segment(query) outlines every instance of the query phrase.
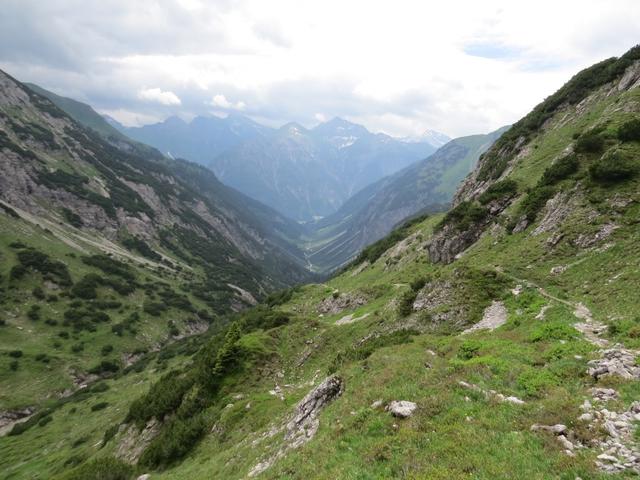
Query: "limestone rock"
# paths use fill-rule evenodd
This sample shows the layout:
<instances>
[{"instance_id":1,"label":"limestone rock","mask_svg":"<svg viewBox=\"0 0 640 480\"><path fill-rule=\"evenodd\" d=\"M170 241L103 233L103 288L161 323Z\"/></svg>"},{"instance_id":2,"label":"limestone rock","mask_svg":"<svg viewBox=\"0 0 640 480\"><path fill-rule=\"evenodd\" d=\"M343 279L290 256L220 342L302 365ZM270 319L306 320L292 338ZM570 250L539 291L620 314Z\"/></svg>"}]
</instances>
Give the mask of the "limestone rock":
<instances>
[{"instance_id":1,"label":"limestone rock","mask_svg":"<svg viewBox=\"0 0 640 480\"><path fill-rule=\"evenodd\" d=\"M402 401L393 401L387 406L387 410L394 416L400 418L407 418L412 416L417 407L416 403L408 401L400 400Z\"/></svg>"}]
</instances>

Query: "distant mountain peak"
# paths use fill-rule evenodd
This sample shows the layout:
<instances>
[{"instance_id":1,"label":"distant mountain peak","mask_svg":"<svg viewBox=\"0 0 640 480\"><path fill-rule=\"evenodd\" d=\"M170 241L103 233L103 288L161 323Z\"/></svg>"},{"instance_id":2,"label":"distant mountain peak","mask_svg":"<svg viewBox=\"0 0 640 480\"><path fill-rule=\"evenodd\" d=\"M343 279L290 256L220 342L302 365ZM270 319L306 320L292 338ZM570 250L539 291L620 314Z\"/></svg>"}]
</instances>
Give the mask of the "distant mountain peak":
<instances>
[{"instance_id":1,"label":"distant mountain peak","mask_svg":"<svg viewBox=\"0 0 640 480\"><path fill-rule=\"evenodd\" d=\"M447 143L452 140L449 136L440 132L433 130L427 129L422 133L418 135L410 136L399 139L406 143L427 143L437 148L441 147Z\"/></svg>"},{"instance_id":2,"label":"distant mountain peak","mask_svg":"<svg viewBox=\"0 0 640 480\"><path fill-rule=\"evenodd\" d=\"M281 127L280 130L281 131L291 135L301 135L307 132L308 130L297 122L289 122Z\"/></svg>"}]
</instances>

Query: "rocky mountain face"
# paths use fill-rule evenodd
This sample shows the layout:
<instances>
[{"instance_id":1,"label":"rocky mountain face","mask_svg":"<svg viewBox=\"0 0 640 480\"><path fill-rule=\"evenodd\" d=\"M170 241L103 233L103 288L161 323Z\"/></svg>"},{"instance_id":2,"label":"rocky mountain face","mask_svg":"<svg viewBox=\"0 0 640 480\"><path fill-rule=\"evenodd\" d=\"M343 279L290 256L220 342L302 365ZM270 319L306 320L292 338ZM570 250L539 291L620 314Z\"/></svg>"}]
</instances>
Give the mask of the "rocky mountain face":
<instances>
[{"instance_id":1,"label":"rocky mountain face","mask_svg":"<svg viewBox=\"0 0 640 480\"><path fill-rule=\"evenodd\" d=\"M371 134L364 127L336 118L309 130L295 123L287 124L270 136L255 138L213 159L209 165L223 182L299 221L307 221L333 213L350 197L371 183L427 156L435 150L429 143L405 143L383 134Z\"/></svg>"},{"instance_id":2,"label":"rocky mountain face","mask_svg":"<svg viewBox=\"0 0 640 480\"><path fill-rule=\"evenodd\" d=\"M363 248L387 235L391 230L403 221L417 215L445 210L459 183L475 166L478 159L507 128L506 127L489 134L463 137L450 141L429 157L411 165L366 187L348 200L337 212L312 224L309 259L319 270L337 268L356 256Z\"/></svg>"},{"instance_id":3,"label":"rocky mountain face","mask_svg":"<svg viewBox=\"0 0 640 480\"><path fill-rule=\"evenodd\" d=\"M113 143L91 130L83 128L47 99L3 73L1 77L0 105L2 133L2 164L3 168L1 198L7 207L23 213L31 220L62 224L61 229L72 227L73 234L61 233L61 237L86 233L116 244L129 237L135 237L158 249L158 255L171 257L177 262L192 262L197 258L213 277L218 277L221 288L226 289L225 283L233 283L257 296L276 287L305 278L300 251L283 240L289 233L296 232L297 226L292 222L221 184L214 175L202 168L185 162L167 160L151 149L119 138Z\"/></svg>"}]
</instances>

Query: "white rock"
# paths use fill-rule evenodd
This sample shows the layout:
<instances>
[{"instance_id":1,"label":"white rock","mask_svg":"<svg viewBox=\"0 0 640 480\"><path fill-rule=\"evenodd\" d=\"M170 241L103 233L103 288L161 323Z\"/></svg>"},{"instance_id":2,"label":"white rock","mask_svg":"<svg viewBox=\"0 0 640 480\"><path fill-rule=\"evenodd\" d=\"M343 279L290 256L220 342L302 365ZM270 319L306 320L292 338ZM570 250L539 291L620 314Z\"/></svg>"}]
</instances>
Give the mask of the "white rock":
<instances>
[{"instance_id":1,"label":"white rock","mask_svg":"<svg viewBox=\"0 0 640 480\"><path fill-rule=\"evenodd\" d=\"M402 401L393 401L388 405L387 409L393 416L401 418L406 418L411 416L414 412L417 407L416 403L408 401L400 400Z\"/></svg>"}]
</instances>

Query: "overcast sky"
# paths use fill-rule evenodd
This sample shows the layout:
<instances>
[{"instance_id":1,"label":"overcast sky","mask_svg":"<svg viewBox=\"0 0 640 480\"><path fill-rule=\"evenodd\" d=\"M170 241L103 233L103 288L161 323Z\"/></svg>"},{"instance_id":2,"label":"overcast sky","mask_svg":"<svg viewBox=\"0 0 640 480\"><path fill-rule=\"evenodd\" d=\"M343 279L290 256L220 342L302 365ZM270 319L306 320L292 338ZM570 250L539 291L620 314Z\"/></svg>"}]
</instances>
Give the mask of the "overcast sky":
<instances>
[{"instance_id":1,"label":"overcast sky","mask_svg":"<svg viewBox=\"0 0 640 480\"><path fill-rule=\"evenodd\" d=\"M130 125L148 124L176 114L186 119L198 114L225 114L236 110L264 123L276 126L293 120L309 126L337 115L393 135L414 135L428 128L454 136L487 132L517 120L582 68L611 56L618 56L640 41L640 0L469 1L283 0L0 0L0 68L21 80L30 81L59 93L91 104L94 108Z\"/></svg>"}]
</instances>

